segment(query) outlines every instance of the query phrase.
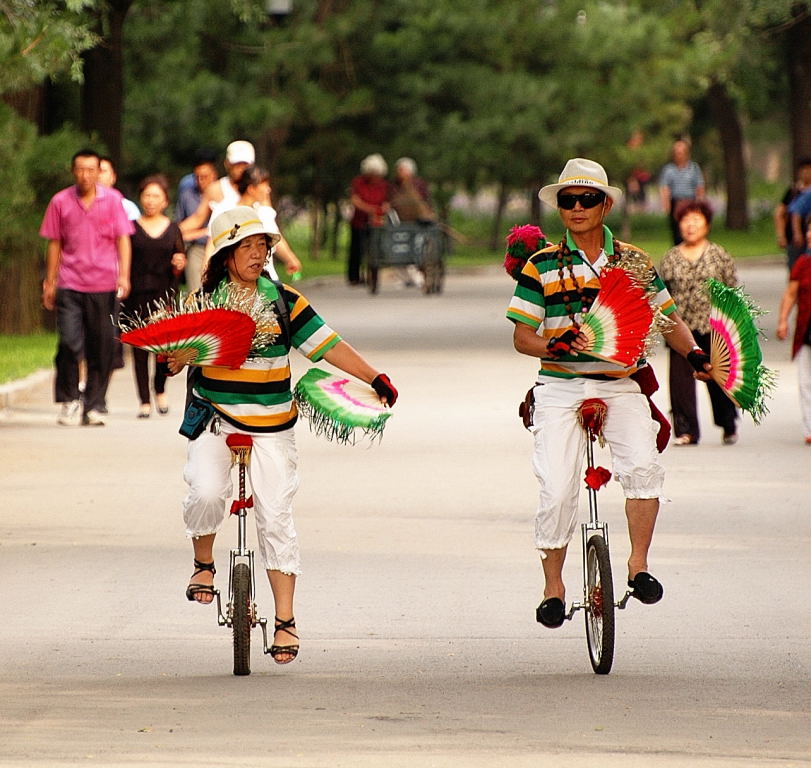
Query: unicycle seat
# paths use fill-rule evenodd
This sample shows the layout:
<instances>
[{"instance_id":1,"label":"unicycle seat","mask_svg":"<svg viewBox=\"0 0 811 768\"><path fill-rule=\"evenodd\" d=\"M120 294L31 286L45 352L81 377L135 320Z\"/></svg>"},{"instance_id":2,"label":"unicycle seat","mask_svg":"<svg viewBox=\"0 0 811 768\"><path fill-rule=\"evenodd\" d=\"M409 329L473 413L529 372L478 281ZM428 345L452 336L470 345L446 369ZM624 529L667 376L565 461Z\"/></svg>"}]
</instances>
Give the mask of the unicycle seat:
<instances>
[{"instance_id":1,"label":"unicycle seat","mask_svg":"<svg viewBox=\"0 0 811 768\"><path fill-rule=\"evenodd\" d=\"M240 433L232 433L227 436L226 443L231 450L246 448L251 449L253 442L251 435Z\"/></svg>"}]
</instances>

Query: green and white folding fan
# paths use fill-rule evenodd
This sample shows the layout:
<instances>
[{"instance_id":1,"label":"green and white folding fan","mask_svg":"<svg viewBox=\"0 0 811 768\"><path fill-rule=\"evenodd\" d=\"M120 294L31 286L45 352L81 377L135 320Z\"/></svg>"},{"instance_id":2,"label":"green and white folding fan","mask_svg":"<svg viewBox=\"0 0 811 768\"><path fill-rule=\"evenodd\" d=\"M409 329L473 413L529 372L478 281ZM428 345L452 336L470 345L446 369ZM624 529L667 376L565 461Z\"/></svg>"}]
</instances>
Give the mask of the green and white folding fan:
<instances>
[{"instance_id":1,"label":"green and white folding fan","mask_svg":"<svg viewBox=\"0 0 811 768\"><path fill-rule=\"evenodd\" d=\"M775 386L777 373L763 365L760 344L761 332L754 319L764 313L741 288L728 286L714 279L709 279L706 284L711 304L710 318L711 338L710 361L713 368L710 374L727 396L741 408L749 412L755 424L759 424L768 411L765 402Z\"/></svg>"},{"instance_id":2,"label":"green and white folding fan","mask_svg":"<svg viewBox=\"0 0 811 768\"><path fill-rule=\"evenodd\" d=\"M358 434L375 438L381 436L386 422L391 415L390 409L384 405L371 387L340 375L331 374L318 368L310 368L299 380L294 389L294 396L300 412L308 421L312 431L330 440L342 443L355 443Z\"/></svg>"}]
</instances>

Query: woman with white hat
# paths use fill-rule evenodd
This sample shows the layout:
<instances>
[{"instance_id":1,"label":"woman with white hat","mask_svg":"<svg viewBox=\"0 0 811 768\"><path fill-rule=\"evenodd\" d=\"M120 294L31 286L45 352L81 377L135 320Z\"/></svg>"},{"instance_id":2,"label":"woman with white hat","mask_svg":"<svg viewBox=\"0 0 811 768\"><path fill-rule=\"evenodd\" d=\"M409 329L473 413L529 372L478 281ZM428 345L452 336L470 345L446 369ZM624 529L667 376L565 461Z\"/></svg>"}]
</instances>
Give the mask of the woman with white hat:
<instances>
[{"instance_id":1,"label":"woman with white hat","mask_svg":"<svg viewBox=\"0 0 811 768\"><path fill-rule=\"evenodd\" d=\"M604 168L590 159L569 159L557 182L541 188L539 199L557 209L567 233L559 243L546 247L530 257L522 270L506 316L514 323L514 346L518 352L540 359L531 429L535 440L533 467L540 486L534 538L541 557L545 581L544 598L536 613L537 621L548 627L561 627L566 615L562 570L569 542L575 530L585 435L577 421L577 407L587 398L603 399L609 407L604 432L612 453L613 470L624 491L631 550L628 565L628 583L634 597L647 604L658 602L664 591L659 581L648 572L648 557L665 474L656 452L665 446L670 427L659 442L655 411L647 396L655 390L655 379L644 358L627 367L586 355L587 338L579 331L579 315L588 310L600 290L600 271L604 266L641 264L651 277L649 286L658 307L672 322L667 344L690 360L699 378L708 379L709 357L699 349L647 255L634 247L618 242L605 224L606 217L623 192L609 183Z\"/></svg>"},{"instance_id":2,"label":"woman with white hat","mask_svg":"<svg viewBox=\"0 0 811 768\"><path fill-rule=\"evenodd\" d=\"M275 634L270 653L278 664L294 660L299 650L293 606L296 577L301 572L299 548L292 516L292 501L298 486L297 459L293 428L298 414L292 395L288 352L292 345L314 362L322 359L372 386L382 401L393 406L398 394L386 374L380 373L323 321L304 296L289 286L271 281L262 273L269 250L279 235L261 221L253 208L240 206L220 214L211 224L214 250L203 277L203 292L213 294L231 282L256 293L258 300L286 307L287 322L280 320L281 338L263 352L262 358L247 360L239 370L204 367L196 370L191 383L193 397L214 407L213 425L189 442L184 478L189 488L183 504L187 535L193 540L195 570L186 591L187 599L209 604L214 598L214 538L226 515L226 501L231 494L230 454L225 437L236 432L249 433L254 440L250 470L260 555L268 575L275 602ZM169 358L170 369L176 374L182 367Z\"/></svg>"}]
</instances>

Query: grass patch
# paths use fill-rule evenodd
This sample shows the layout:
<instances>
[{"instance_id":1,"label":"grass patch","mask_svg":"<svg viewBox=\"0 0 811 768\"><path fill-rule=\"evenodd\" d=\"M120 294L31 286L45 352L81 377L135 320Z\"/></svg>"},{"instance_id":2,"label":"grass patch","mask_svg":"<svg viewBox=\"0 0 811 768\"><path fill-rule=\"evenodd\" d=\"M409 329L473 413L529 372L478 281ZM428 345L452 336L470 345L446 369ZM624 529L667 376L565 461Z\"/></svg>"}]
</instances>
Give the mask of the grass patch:
<instances>
[{"instance_id":1,"label":"grass patch","mask_svg":"<svg viewBox=\"0 0 811 768\"><path fill-rule=\"evenodd\" d=\"M39 333L31 335L0 335L0 384L22 378L41 368L51 368L53 364L57 342L55 333Z\"/></svg>"}]
</instances>

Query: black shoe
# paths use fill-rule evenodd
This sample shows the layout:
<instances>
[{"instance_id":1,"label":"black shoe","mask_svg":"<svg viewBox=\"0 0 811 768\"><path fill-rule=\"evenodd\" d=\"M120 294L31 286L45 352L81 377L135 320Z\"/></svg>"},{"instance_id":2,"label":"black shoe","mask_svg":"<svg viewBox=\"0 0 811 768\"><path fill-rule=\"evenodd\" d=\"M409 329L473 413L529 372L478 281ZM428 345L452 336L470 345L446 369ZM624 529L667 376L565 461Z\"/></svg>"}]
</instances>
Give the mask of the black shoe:
<instances>
[{"instance_id":1,"label":"black shoe","mask_svg":"<svg viewBox=\"0 0 811 768\"><path fill-rule=\"evenodd\" d=\"M628 585L631 589L631 595L645 604L654 604L661 600L663 593L663 588L659 581L647 572L641 571L632 579L628 581Z\"/></svg>"},{"instance_id":2,"label":"black shoe","mask_svg":"<svg viewBox=\"0 0 811 768\"><path fill-rule=\"evenodd\" d=\"M561 626L565 619L565 602L558 598L554 597L543 600L536 610L536 621L549 628L556 628Z\"/></svg>"}]
</instances>

